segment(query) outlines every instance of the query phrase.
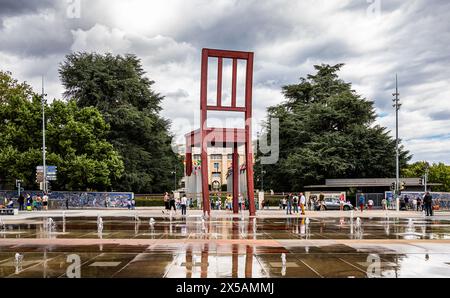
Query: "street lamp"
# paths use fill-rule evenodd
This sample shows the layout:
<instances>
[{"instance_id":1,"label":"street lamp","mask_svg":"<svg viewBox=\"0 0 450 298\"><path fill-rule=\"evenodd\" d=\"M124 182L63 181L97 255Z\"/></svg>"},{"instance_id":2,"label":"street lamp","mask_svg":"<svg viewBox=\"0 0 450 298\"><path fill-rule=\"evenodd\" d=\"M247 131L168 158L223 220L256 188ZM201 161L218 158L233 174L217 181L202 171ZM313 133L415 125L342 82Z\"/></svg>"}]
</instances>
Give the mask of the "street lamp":
<instances>
[{"instance_id":1,"label":"street lamp","mask_svg":"<svg viewBox=\"0 0 450 298\"><path fill-rule=\"evenodd\" d=\"M398 123L398 115L401 105L398 100L400 100L398 96L400 95L398 91L398 82L397 73L396 76L396 89L395 93L391 94L396 97L392 99L394 103L393 106L395 108L396 116L396 185L395 190L396 206L396 210L398 213L399 209L399 189L400 185L399 180L399 144Z\"/></svg>"},{"instance_id":2,"label":"street lamp","mask_svg":"<svg viewBox=\"0 0 450 298\"><path fill-rule=\"evenodd\" d=\"M16 186L18 190L18 197L20 197L21 191L21 183L24 181L22 180L16 179Z\"/></svg>"},{"instance_id":3,"label":"street lamp","mask_svg":"<svg viewBox=\"0 0 450 298\"><path fill-rule=\"evenodd\" d=\"M264 174L267 172L263 170L263 167L262 158L258 159L260 160L261 172L261 177L260 181L261 185L261 191L264 192ZM257 132L257 137L258 141L259 141L261 134L260 132Z\"/></svg>"},{"instance_id":4,"label":"street lamp","mask_svg":"<svg viewBox=\"0 0 450 298\"><path fill-rule=\"evenodd\" d=\"M424 179L424 193L428 192L427 191L427 183L429 171L428 165L425 170Z\"/></svg>"},{"instance_id":5,"label":"street lamp","mask_svg":"<svg viewBox=\"0 0 450 298\"><path fill-rule=\"evenodd\" d=\"M177 182L176 175L177 171L176 170L176 166L174 170L175 171L170 172L173 174L174 174L174 191L176 191L177 187Z\"/></svg>"},{"instance_id":6,"label":"street lamp","mask_svg":"<svg viewBox=\"0 0 450 298\"><path fill-rule=\"evenodd\" d=\"M44 89L44 76L42 76L42 96L41 100L42 106L42 134L43 138L42 140L43 144L42 148L43 168L43 192L47 194L47 179L46 158L46 150L45 129L45 105L46 103Z\"/></svg>"},{"instance_id":7,"label":"street lamp","mask_svg":"<svg viewBox=\"0 0 450 298\"><path fill-rule=\"evenodd\" d=\"M264 174L267 172L263 170L263 165L261 162L261 191L264 192Z\"/></svg>"}]
</instances>

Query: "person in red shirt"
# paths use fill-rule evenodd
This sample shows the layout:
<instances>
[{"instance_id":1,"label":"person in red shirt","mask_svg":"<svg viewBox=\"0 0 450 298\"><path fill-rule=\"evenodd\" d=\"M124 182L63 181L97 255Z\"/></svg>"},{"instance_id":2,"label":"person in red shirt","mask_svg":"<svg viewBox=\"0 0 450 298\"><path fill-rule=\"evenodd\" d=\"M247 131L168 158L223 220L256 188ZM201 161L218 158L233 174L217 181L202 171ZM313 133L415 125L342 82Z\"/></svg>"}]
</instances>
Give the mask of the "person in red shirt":
<instances>
[{"instance_id":1,"label":"person in red shirt","mask_svg":"<svg viewBox=\"0 0 450 298\"><path fill-rule=\"evenodd\" d=\"M340 207L340 211L343 211L344 204L345 202L345 198L344 193L341 193L340 198L339 196Z\"/></svg>"}]
</instances>

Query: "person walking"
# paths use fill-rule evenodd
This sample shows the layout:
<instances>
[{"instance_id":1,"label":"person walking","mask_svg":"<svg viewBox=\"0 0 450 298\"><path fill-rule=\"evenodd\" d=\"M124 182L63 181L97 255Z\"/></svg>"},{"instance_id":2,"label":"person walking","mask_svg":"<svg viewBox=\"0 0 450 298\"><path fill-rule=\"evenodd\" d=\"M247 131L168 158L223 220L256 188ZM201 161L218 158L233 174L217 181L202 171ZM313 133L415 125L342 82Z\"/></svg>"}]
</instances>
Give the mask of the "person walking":
<instances>
[{"instance_id":1,"label":"person walking","mask_svg":"<svg viewBox=\"0 0 450 298\"><path fill-rule=\"evenodd\" d=\"M408 210L409 208L409 202L410 204L408 195L405 195L404 198L405 205L405 209Z\"/></svg>"},{"instance_id":2,"label":"person walking","mask_svg":"<svg viewBox=\"0 0 450 298\"><path fill-rule=\"evenodd\" d=\"M44 210L48 210L48 196L45 192L42 198L42 202L43 208Z\"/></svg>"},{"instance_id":3,"label":"person walking","mask_svg":"<svg viewBox=\"0 0 450 298\"><path fill-rule=\"evenodd\" d=\"M299 198L298 196L294 194L292 198L292 202L293 210L294 213L299 213L299 207L298 209L299 202Z\"/></svg>"},{"instance_id":4,"label":"person walking","mask_svg":"<svg viewBox=\"0 0 450 298\"><path fill-rule=\"evenodd\" d=\"M345 198L344 193L341 193L340 197L339 198L340 207L340 211L343 211L344 209Z\"/></svg>"},{"instance_id":5,"label":"person walking","mask_svg":"<svg viewBox=\"0 0 450 298\"><path fill-rule=\"evenodd\" d=\"M414 212L417 208L417 198L415 197L413 197L412 202L412 209Z\"/></svg>"},{"instance_id":6,"label":"person walking","mask_svg":"<svg viewBox=\"0 0 450 298\"><path fill-rule=\"evenodd\" d=\"M300 193L300 203L301 211L301 215L305 215L305 214L306 198L303 193Z\"/></svg>"},{"instance_id":7,"label":"person walking","mask_svg":"<svg viewBox=\"0 0 450 298\"><path fill-rule=\"evenodd\" d=\"M187 204L187 199L186 194L184 194L181 199L180 203L182 216L186 216Z\"/></svg>"},{"instance_id":8,"label":"person walking","mask_svg":"<svg viewBox=\"0 0 450 298\"><path fill-rule=\"evenodd\" d=\"M423 211L422 204L422 200L419 195L416 200L417 200L416 211Z\"/></svg>"},{"instance_id":9,"label":"person walking","mask_svg":"<svg viewBox=\"0 0 450 298\"><path fill-rule=\"evenodd\" d=\"M292 202L293 198L292 194L288 194L286 198L287 202L287 207L286 212L287 216L288 214L292 215Z\"/></svg>"},{"instance_id":10,"label":"person walking","mask_svg":"<svg viewBox=\"0 0 450 298\"><path fill-rule=\"evenodd\" d=\"M163 199L164 203L165 210L168 210L166 211L170 210L170 206L169 204L170 198L168 192L165 192ZM165 211L163 210L162 212L164 213Z\"/></svg>"},{"instance_id":11,"label":"person walking","mask_svg":"<svg viewBox=\"0 0 450 298\"><path fill-rule=\"evenodd\" d=\"M32 211L32 208L33 200L30 194L27 195L26 205L27 211Z\"/></svg>"},{"instance_id":12,"label":"person walking","mask_svg":"<svg viewBox=\"0 0 450 298\"><path fill-rule=\"evenodd\" d=\"M241 193L239 193L238 198L239 206L239 210L244 210L245 208L245 203L243 197Z\"/></svg>"},{"instance_id":13,"label":"person walking","mask_svg":"<svg viewBox=\"0 0 450 298\"><path fill-rule=\"evenodd\" d=\"M360 208L361 212L363 212L365 203L365 198L363 194L364 193L361 193L358 201Z\"/></svg>"},{"instance_id":14,"label":"person walking","mask_svg":"<svg viewBox=\"0 0 450 298\"><path fill-rule=\"evenodd\" d=\"M281 204L282 202L282 209L285 210L287 206L287 198L285 197L283 197Z\"/></svg>"},{"instance_id":15,"label":"person walking","mask_svg":"<svg viewBox=\"0 0 450 298\"><path fill-rule=\"evenodd\" d=\"M232 209L232 203L233 199L230 193L229 195L228 193L227 197L226 202L227 200L227 209L231 211Z\"/></svg>"},{"instance_id":16,"label":"person walking","mask_svg":"<svg viewBox=\"0 0 450 298\"><path fill-rule=\"evenodd\" d=\"M169 210L172 210L173 207L174 210L176 215L176 212L175 197L173 192L170 196L169 205Z\"/></svg>"},{"instance_id":17,"label":"person walking","mask_svg":"<svg viewBox=\"0 0 450 298\"><path fill-rule=\"evenodd\" d=\"M18 199L19 206L19 210L22 211L24 210L24 206L25 198L23 194L21 193Z\"/></svg>"},{"instance_id":18,"label":"person walking","mask_svg":"<svg viewBox=\"0 0 450 298\"><path fill-rule=\"evenodd\" d=\"M383 211L384 210L387 210L387 202L386 198L383 198L381 202L382 206Z\"/></svg>"},{"instance_id":19,"label":"person walking","mask_svg":"<svg viewBox=\"0 0 450 298\"><path fill-rule=\"evenodd\" d=\"M432 201L433 203L432 197L429 192L426 192L426 193L423 200L424 202L425 209L426 213L426 216L433 216Z\"/></svg>"},{"instance_id":20,"label":"person walking","mask_svg":"<svg viewBox=\"0 0 450 298\"><path fill-rule=\"evenodd\" d=\"M373 200L371 199L369 199L368 202L368 209L371 210L372 210L372 208L374 204Z\"/></svg>"}]
</instances>

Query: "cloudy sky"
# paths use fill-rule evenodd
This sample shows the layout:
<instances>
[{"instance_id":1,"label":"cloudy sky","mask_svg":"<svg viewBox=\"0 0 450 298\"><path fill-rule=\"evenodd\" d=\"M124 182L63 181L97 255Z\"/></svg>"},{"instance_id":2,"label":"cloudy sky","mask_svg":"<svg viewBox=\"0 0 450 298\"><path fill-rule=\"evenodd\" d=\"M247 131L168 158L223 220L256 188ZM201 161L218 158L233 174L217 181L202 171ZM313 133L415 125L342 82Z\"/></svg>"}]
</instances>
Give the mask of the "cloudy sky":
<instances>
[{"instance_id":1,"label":"cloudy sky","mask_svg":"<svg viewBox=\"0 0 450 298\"><path fill-rule=\"evenodd\" d=\"M312 72L314 63L346 63L341 73L344 79L353 83L354 89L365 97L374 100L379 117L377 122L394 131L395 119L391 100L395 82L395 73L398 73L402 105L400 113L400 135L406 146L414 155L413 160L443 161L450 164L450 2L446 0L300 0L296 1L230 0L202 1L198 0L162 1L128 0L0 0L0 69L11 71L17 79L30 83L36 90L40 90L41 75L45 75L47 95L51 98L61 98L63 90L57 74L58 67L65 55L73 51L111 52L115 54L134 53L141 58L148 76L156 81L155 90L165 96L163 115L173 120L172 131L179 136L187 132L198 118L200 53L203 47L255 51L253 103L255 123L259 123L264 117L266 107L282 102L281 86L292 83Z\"/></svg>"}]
</instances>

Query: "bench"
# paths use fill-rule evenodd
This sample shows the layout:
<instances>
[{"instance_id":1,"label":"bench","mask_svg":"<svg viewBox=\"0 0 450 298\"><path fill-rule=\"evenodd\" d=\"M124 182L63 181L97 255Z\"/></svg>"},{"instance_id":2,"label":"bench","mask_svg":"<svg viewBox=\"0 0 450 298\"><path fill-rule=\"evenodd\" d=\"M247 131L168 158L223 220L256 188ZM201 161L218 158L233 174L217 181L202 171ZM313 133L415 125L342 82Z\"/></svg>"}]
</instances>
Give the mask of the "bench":
<instances>
[{"instance_id":1,"label":"bench","mask_svg":"<svg viewBox=\"0 0 450 298\"><path fill-rule=\"evenodd\" d=\"M17 215L18 213L18 209L2 208L0 210L0 215Z\"/></svg>"}]
</instances>

